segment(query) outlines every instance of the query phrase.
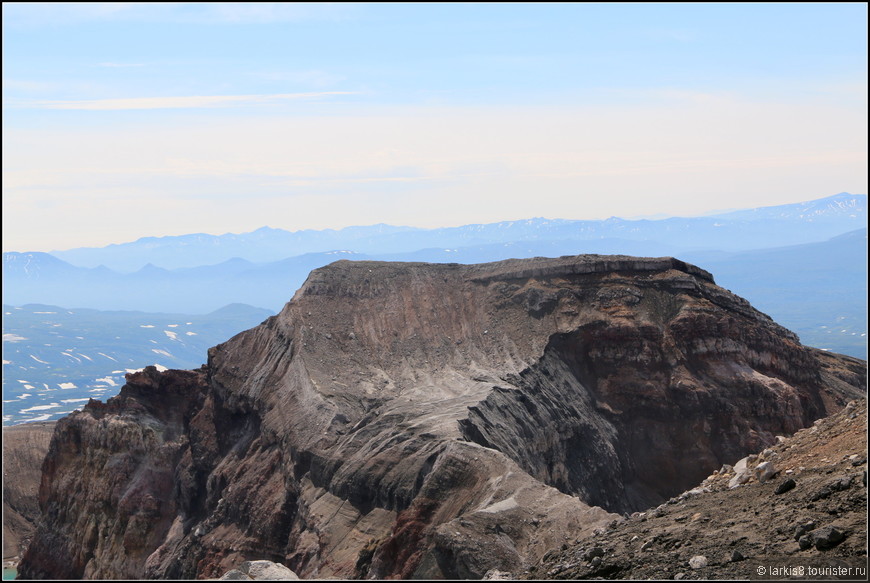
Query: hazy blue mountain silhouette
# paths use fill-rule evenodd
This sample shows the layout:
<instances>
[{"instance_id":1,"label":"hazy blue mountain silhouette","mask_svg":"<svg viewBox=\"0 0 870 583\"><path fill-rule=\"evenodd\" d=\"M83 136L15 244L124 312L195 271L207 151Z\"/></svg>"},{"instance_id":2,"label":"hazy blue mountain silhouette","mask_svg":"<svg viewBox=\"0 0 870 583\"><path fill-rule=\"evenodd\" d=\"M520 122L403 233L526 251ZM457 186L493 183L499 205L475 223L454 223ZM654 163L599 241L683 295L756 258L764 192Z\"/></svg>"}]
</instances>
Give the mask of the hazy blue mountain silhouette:
<instances>
[{"instance_id":1,"label":"hazy blue mountain silhouette","mask_svg":"<svg viewBox=\"0 0 870 583\"><path fill-rule=\"evenodd\" d=\"M712 272L718 284L749 300L754 306L798 334L804 344L867 359L867 264L867 227L832 238L824 242L727 254L686 254L681 258Z\"/></svg>"},{"instance_id":2,"label":"hazy blue mountain silhouette","mask_svg":"<svg viewBox=\"0 0 870 583\"><path fill-rule=\"evenodd\" d=\"M840 194L808 202L731 212L713 216L648 220L630 220L614 217L604 220L533 219L436 229L422 229L384 225L350 227L339 230L307 230L294 232L264 227L250 233L217 235L199 234L145 238L132 242L97 248L82 248L51 252L55 256L75 266L88 267L106 266L118 272L133 272L150 263L168 269L216 264L236 258L258 263L278 261L285 258L340 249L373 255L414 252L423 249L445 249L477 247L498 244L552 241L580 243L607 240L632 241L640 248L670 249L670 254L701 250L739 251L820 241L867 225L866 195Z\"/></svg>"},{"instance_id":3,"label":"hazy blue mountain silhouette","mask_svg":"<svg viewBox=\"0 0 870 583\"><path fill-rule=\"evenodd\" d=\"M555 256L588 253L678 257L712 271L718 283L740 295L800 335L809 344L862 357L866 356L866 305L867 287L866 196L843 194L804 203L731 212L697 219L574 221L536 219L426 231L382 225L349 228L341 231L305 231L294 233L264 228L246 236L225 236L221 241L241 245L251 252L263 242L289 237L306 245L326 244L343 232L360 246L351 250L326 250L283 257L273 261L235 257L207 265L168 269L155 257L131 273L122 273L105 267L78 267L47 253L4 253L3 298L6 304L18 305L36 303L91 309L204 314L235 302L277 311L290 299L312 269L342 259L478 263L516 257ZM197 249L201 235L146 240L157 255L177 249L182 239ZM761 239L775 242L764 249L735 249L736 243L713 245L733 237L742 245ZM104 248L120 257L125 252L144 253L143 241ZM810 242L801 241L821 233L834 233ZM622 235L604 237L603 231Z\"/></svg>"}]
</instances>

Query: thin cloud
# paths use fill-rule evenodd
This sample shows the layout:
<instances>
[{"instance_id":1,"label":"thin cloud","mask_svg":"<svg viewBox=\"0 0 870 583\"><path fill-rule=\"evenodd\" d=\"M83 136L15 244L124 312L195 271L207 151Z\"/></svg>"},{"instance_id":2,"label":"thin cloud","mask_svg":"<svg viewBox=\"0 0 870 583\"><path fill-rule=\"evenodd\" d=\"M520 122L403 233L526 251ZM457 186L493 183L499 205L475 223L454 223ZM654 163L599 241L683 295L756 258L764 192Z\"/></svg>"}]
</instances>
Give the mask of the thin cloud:
<instances>
[{"instance_id":1,"label":"thin cloud","mask_svg":"<svg viewBox=\"0 0 870 583\"><path fill-rule=\"evenodd\" d=\"M120 63L108 62L98 63L98 66L103 67L115 68L138 67L142 67L146 65L143 63Z\"/></svg>"},{"instance_id":2,"label":"thin cloud","mask_svg":"<svg viewBox=\"0 0 870 583\"><path fill-rule=\"evenodd\" d=\"M242 95L192 96L131 98L73 101L36 101L18 104L21 106L42 109L103 111L171 109L210 108L247 104L265 104L289 100L309 100L326 98L341 95L353 95L357 92L330 91L332 92L317 92L282 94Z\"/></svg>"},{"instance_id":3,"label":"thin cloud","mask_svg":"<svg viewBox=\"0 0 870 583\"><path fill-rule=\"evenodd\" d=\"M345 3L233 2L21 2L3 4L4 25L18 27L61 26L93 22L135 22L201 24L232 24L292 22L300 22L322 20L343 20L357 12L359 7Z\"/></svg>"}]
</instances>

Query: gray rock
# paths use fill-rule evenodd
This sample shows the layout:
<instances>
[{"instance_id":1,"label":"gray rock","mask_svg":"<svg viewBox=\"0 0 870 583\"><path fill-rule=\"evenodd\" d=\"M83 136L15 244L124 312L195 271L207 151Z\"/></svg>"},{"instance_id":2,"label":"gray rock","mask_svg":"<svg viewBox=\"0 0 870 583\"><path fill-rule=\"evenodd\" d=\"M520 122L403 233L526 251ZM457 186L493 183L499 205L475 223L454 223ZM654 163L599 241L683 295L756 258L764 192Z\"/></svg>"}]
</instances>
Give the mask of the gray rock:
<instances>
[{"instance_id":1,"label":"gray rock","mask_svg":"<svg viewBox=\"0 0 870 583\"><path fill-rule=\"evenodd\" d=\"M245 561L239 568L240 571L246 574L253 580L298 580L299 578L294 572L285 566L267 560Z\"/></svg>"},{"instance_id":2,"label":"gray rock","mask_svg":"<svg viewBox=\"0 0 870 583\"><path fill-rule=\"evenodd\" d=\"M836 491L840 491L848 489L852 485L853 475L847 475L833 481L829 485L832 489Z\"/></svg>"},{"instance_id":3,"label":"gray rock","mask_svg":"<svg viewBox=\"0 0 870 583\"><path fill-rule=\"evenodd\" d=\"M700 487L689 490L682 495L687 498L692 497L706 493L710 493L710 488Z\"/></svg>"},{"instance_id":4,"label":"gray rock","mask_svg":"<svg viewBox=\"0 0 870 583\"><path fill-rule=\"evenodd\" d=\"M708 563L708 561L706 557L702 555L696 555L691 558L688 563L691 568L697 570L706 567Z\"/></svg>"},{"instance_id":5,"label":"gray rock","mask_svg":"<svg viewBox=\"0 0 870 583\"><path fill-rule=\"evenodd\" d=\"M227 580L231 581L235 580L248 581L252 580L248 575L244 573L237 569L232 569L218 579L221 580Z\"/></svg>"},{"instance_id":6,"label":"gray rock","mask_svg":"<svg viewBox=\"0 0 870 583\"><path fill-rule=\"evenodd\" d=\"M778 485L774 493L777 495L782 494L796 487L796 483L794 479L789 478L784 481Z\"/></svg>"},{"instance_id":7,"label":"gray rock","mask_svg":"<svg viewBox=\"0 0 870 583\"><path fill-rule=\"evenodd\" d=\"M603 548L599 547L593 547L585 552L584 557L585 560L590 561L594 558L604 556L604 552Z\"/></svg>"},{"instance_id":8,"label":"gray rock","mask_svg":"<svg viewBox=\"0 0 870 583\"><path fill-rule=\"evenodd\" d=\"M504 571L500 571L496 569L491 569L484 574L483 580L496 580L494 581L503 580L513 580L515 579L512 573Z\"/></svg>"},{"instance_id":9,"label":"gray rock","mask_svg":"<svg viewBox=\"0 0 870 583\"><path fill-rule=\"evenodd\" d=\"M812 530L816 527L815 521L810 520L802 523L796 527L794 535L794 539L798 540L802 537L808 532Z\"/></svg>"},{"instance_id":10,"label":"gray rock","mask_svg":"<svg viewBox=\"0 0 870 583\"><path fill-rule=\"evenodd\" d=\"M733 489L749 481L753 473L749 469L750 465L758 458L754 455L750 455L738 461L734 467L734 475L729 482L729 488Z\"/></svg>"},{"instance_id":11,"label":"gray rock","mask_svg":"<svg viewBox=\"0 0 870 583\"><path fill-rule=\"evenodd\" d=\"M734 550L731 555L730 560L732 562L738 562L746 559L745 558L744 555L739 551L738 550Z\"/></svg>"},{"instance_id":12,"label":"gray rock","mask_svg":"<svg viewBox=\"0 0 870 583\"><path fill-rule=\"evenodd\" d=\"M809 532L805 537L810 540L808 542L818 550L824 550L832 548L841 542L846 538L846 534L835 526L831 525L822 527Z\"/></svg>"},{"instance_id":13,"label":"gray rock","mask_svg":"<svg viewBox=\"0 0 870 583\"><path fill-rule=\"evenodd\" d=\"M811 502L830 497L835 492L846 490L851 486L852 476L844 476L830 482L825 485L811 497Z\"/></svg>"},{"instance_id":14,"label":"gray rock","mask_svg":"<svg viewBox=\"0 0 870 583\"><path fill-rule=\"evenodd\" d=\"M763 483L765 482L775 475L777 472L774 465L771 461L767 461L761 463L757 465L754 471L755 478L760 482Z\"/></svg>"}]
</instances>

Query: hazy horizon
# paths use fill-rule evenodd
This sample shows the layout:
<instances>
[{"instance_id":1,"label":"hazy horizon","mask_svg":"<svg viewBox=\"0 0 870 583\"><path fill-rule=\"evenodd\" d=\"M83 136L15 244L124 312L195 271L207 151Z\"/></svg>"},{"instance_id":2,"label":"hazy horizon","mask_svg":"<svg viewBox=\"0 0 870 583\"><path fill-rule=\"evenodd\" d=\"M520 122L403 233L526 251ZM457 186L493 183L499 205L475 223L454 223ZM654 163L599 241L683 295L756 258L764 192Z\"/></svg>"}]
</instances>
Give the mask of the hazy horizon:
<instances>
[{"instance_id":1,"label":"hazy horizon","mask_svg":"<svg viewBox=\"0 0 870 583\"><path fill-rule=\"evenodd\" d=\"M347 228L372 227L381 225L400 228L432 230L478 224L492 224L502 222L519 222L531 220L557 221L590 220L604 220L608 218L617 218L627 220L664 220L670 218L699 218L718 215L736 211L762 207L734 207L726 209L715 209L705 213L689 215L668 215L664 214L627 217L618 217L614 216L589 219L577 219L561 217L527 217L505 221L495 221L491 223L464 223L456 225L446 225L431 227L415 227L411 225L404 225L384 223L375 223L364 225L347 225L335 228L290 230L270 225L265 225L246 231L206 232L202 231L179 233L169 233L157 236L148 235L127 241L115 241L102 245L91 246L97 248L134 242L142 239L194 235L220 236L227 235L242 235L254 232L261 229L283 230L291 232L309 230L319 231L324 230L340 231ZM863 193L848 193L842 192L810 200L818 200L843 194L862 196L867 196ZM4 250L4 252L40 252L36 250ZM41 252L66 251L70 249L52 249ZM802 200L784 204L798 204L809 201Z\"/></svg>"},{"instance_id":2,"label":"hazy horizon","mask_svg":"<svg viewBox=\"0 0 870 583\"><path fill-rule=\"evenodd\" d=\"M434 228L544 217L573 220L704 215L717 211L803 202L843 192L867 193L866 4L543 4L3 3L3 251L49 251L123 243L150 236L245 233L266 225L291 231L379 224Z\"/></svg>"}]
</instances>

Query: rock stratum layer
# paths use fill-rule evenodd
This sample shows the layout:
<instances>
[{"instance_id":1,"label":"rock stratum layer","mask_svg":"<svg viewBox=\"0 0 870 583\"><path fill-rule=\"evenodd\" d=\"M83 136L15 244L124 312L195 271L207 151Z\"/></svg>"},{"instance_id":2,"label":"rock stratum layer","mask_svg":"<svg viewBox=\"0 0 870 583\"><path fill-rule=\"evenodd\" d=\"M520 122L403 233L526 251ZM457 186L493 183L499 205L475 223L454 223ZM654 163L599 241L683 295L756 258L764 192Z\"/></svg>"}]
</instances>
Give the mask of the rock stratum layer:
<instances>
[{"instance_id":1,"label":"rock stratum layer","mask_svg":"<svg viewBox=\"0 0 870 583\"><path fill-rule=\"evenodd\" d=\"M715 469L774 442L776 434L791 434L864 394L866 362L803 347L796 336L715 283L709 273L677 260L588 255L555 259L512 260L479 265L355 262L341 261L314 271L280 314L210 350L208 364L198 371L157 371L152 368L130 375L119 396L59 420L45 464L40 493L42 522L19 568L25 578L198 578L219 576L242 561L265 559L286 565L302 577L375 577L479 578L492 569L515 572L570 540L584 537L622 513L645 509L689 488Z\"/></svg>"}]
</instances>

